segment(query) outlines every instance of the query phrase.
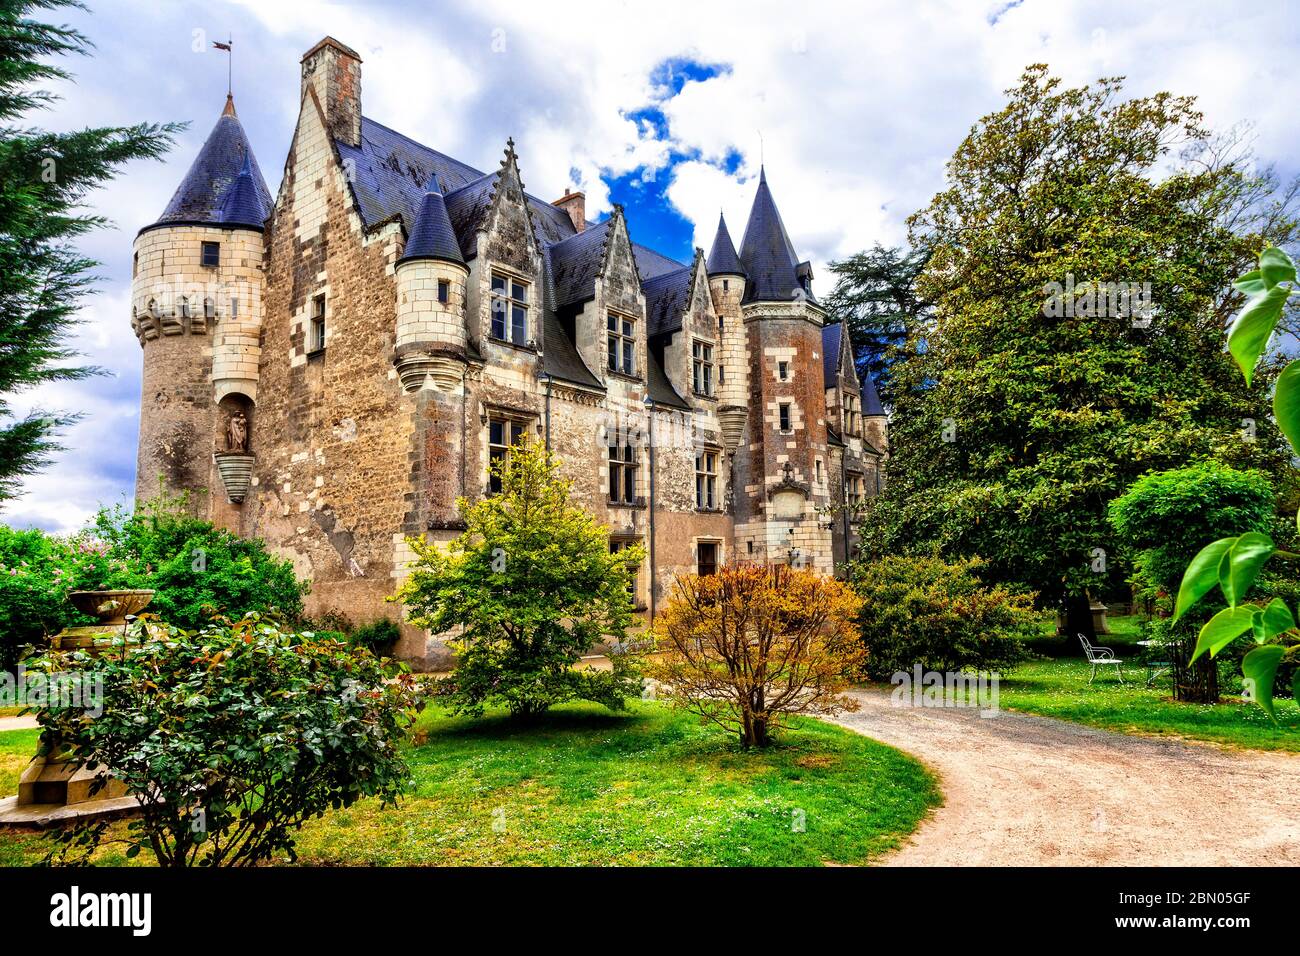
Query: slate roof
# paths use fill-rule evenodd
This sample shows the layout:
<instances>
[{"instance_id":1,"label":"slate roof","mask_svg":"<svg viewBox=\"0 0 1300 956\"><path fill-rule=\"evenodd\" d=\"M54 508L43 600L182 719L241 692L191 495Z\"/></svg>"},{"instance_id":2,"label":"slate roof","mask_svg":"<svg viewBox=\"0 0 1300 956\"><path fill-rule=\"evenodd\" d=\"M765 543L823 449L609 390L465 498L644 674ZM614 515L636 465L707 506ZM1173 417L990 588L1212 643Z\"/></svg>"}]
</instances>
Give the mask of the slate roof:
<instances>
[{"instance_id":1,"label":"slate roof","mask_svg":"<svg viewBox=\"0 0 1300 956\"><path fill-rule=\"evenodd\" d=\"M444 199L439 190L436 176L430 176L430 190L424 196L410 231L401 261L423 259L442 260L464 265L464 260L456 234L453 230Z\"/></svg>"},{"instance_id":2,"label":"slate roof","mask_svg":"<svg viewBox=\"0 0 1300 956\"><path fill-rule=\"evenodd\" d=\"M871 375L867 373L864 377L861 393L861 413L865 416L883 416L885 412Z\"/></svg>"},{"instance_id":3,"label":"slate roof","mask_svg":"<svg viewBox=\"0 0 1300 956\"><path fill-rule=\"evenodd\" d=\"M654 354L650 353L647 357L647 393L652 400L659 405L673 407L684 410L690 410L691 406L687 403L675 389L667 377L659 360Z\"/></svg>"},{"instance_id":4,"label":"slate roof","mask_svg":"<svg viewBox=\"0 0 1300 956\"><path fill-rule=\"evenodd\" d=\"M610 218L599 224L587 228L549 247L557 308L563 308L583 301L594 294L595 278L603 262L610 226L614 219Z\"/></svg>"},{"instance_id":5,"label":"slate roof","mask_svg":"<svg viewBox=\"0 0 1300 956\"><path fill-rule=\"evenodd\" d=\"M233 101L229 96L224 110L159 219L144 230L175 224L206 224L227 225L261 229L274 204L243 128L234 110ZM246 170L247 182L239 182Z\"/></svg>"},{"instance_id":6,"label":"slate roof","mask_svg":"<svg viewBox=\"0 0 1300 956\"><path fill-rule=\"evenodd\" d=\"M760 180L742 241L739 257L747 278L743 302L768 301L792 301L803 298L813 302L810 285L804 288L799 278L800 263L781 219L765 177L765 171L760 171Z\"/></svg>"},{"instance_id":7,"label":"slate roof","mask_svg":"<svg viewBox=\"0 0 1300 956\"><path fill-rule=\"evenodd\" d=\"M682 267L674 271L665 273L643 282L643 290L646 300L647 335L651 337L678 330L682 325L684 313L688 303L693 271L691 267Z\"/></svg>"},{"instance_id":8,"label":"slate roof","mask_svg":"<svg viewBox=\"0 0 1300 956\"><path fill-rule=\"evenodd\" d=\"M825 325L822 330L822 359L824 383L827 388L836 385L839 371L839 363L841 352L841 343L842 323L837 323Z\"/></svg>"},{"instance_id":9,"label":"slate roof","mask_svg":"<svg viewBox=\"0 0 1300 956\"><path fill-rule=\"evenodd\" d=\"M707 271L710 276L721 275L744 275L744 269L740 262L725 222L725 217L720 212L718 228L706 264Z\"/></svg>"}]
</instances>

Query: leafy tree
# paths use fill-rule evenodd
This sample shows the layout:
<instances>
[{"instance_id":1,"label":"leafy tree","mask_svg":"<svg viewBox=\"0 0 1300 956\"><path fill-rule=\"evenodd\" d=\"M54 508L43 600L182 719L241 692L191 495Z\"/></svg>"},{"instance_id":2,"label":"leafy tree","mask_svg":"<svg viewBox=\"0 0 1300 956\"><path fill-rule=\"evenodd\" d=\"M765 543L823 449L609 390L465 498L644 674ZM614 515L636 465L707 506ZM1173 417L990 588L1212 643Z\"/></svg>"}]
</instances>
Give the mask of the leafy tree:
<instances>
[{"instance_id":1,"label":"leafy tree","mask_svg":"<svg viewBox=\"0 0 1300 956\"><path fill-rule=\"evenodd\" d=\"M57 98L37 86L44 81L67 79L69 74L51 61L58 56L90 53L92 43L72 28L44 23L32 18L33 12L82 6L72 0L0 0L0 503L15 495L20 479L41 467L57 447L55 433L77 418L73 414L38 411L16 418L9 395L43 383L81 379L95 370L69 363L75 356L65 343L77 323L76 310L92 287L95 262L77 253L73 241L105 222L103 218L81 210L90 190L111 180L128 160L162 157L182 126L175 124L92 128L66 133L54 133L19 125L30 111L49 107Z\"/></svg>"},{"instance_id":2,"label":"leafy tree","mask_svg":"<svg viewBox=\"0 0 1300 956\"><path fill-rule=\"evenodd\" d=\"M1276 721L1273 700L1275 682L1283 666L1294 667L1300 660L1300 643L1296 639L1296 620L1290 603L1280 594L1261 607L1246 600L1268 561L1275 556L1291 561L1300 561L1299 554L1278 549L1268 533L1249 531L1207 543L1189 563L1180 583L1171 624L1176 624L1215 589L1227 604L1200 627L1191 661L1195 662L1207 654L1212 658L1247 634L1255 644L1241 659L1245 690ZM1292 298L1300 289L1295 263L1281 248L1269 246L1260 253L1257 268L1240 277L1233 285L1247 297L1228 334L1228 346L1248 385L1259 378L1260 364ZM1277 377L1272 409L1293 453L1300 453L1300 360L1289 362ZM1300 703L1300 668L1293 671L1292 696Z\"/></svg>"},{"instance_id":3,"label":"leafy tree","mask_svg":"<svg viewBox=\"0 0 1300 956\"><path fill-rule=\"evenodd\" d=\"M872 375L878 391L887 401L890 395L889 365L897 351L907 344L910 332L923 327L931 305L922 299L915 284L928 258L928 250L918 248L884 247L877 243L872 249L829 264L829 269L836 277L836 285L824 302L829 321L837 320L845 322L855 349L855 362L859 378Z\"/></svg>"},{"instance_id":4,"label":"leafy tree","mask_svg":"<svg viewBox=\"0 0 1300 956\"><path fill-rule=\"evenodd\" d=\"M639 694L640 682L632 653L624 651L633 610L628 590L634 566L643 559L639 546L611 555L606 531L588 513L570 504L570 483L558 476L554 456L535 443L522 443L492 466L501 483L501 492L472 504L463 499L457 502L467 530L446 548L410 538L417 557L396 597L407 606L411 622L435 633L455 631L448 641L457 656L455 672L439 683L439 693L456 713L479 714L489 702L504 704L515 717L534 717L555 704L574 699L588 700L621 710L627 697ZM576 668L582 656L602 641L615 645L612 672Z\"/></svg>"},{"instance_id":5,"label":"leafy tree","mask_svg":"<svg viewBox=\"0 0 1300 956\"><path fill-rule=\"evenodd\" d=\"M671 596L655 625L659 655L648 672L664 685L667 700L737 735L744 747L764 747L774 742L774 735L792 714L830 714L858 708L855 701L841 695L859 671L864 655L853 623L860 602L844 583L809 570L796 571L786 566L731 565L707 576L687 575L677 579Z\"/></svg>"},{"instance_id":6,"label":"leafy tree","mask_svg":"<svg viewBox=\"0 0 1300 956\"><path fill-rule=\"evenodd\" d=\"M991 671L1006 669L1028 658L1024 642L1037 635L1032 593L1014 593L1002 586L985 587L977 576L984 562L976 558L946 562L936 554L916 556L896 555L854 564L850 572L851 585L864 603L860 615L861 639L867 651L865 672L875 680L887 680L896 672L907 672L919 663L927 671L950 673L970 668Z\"/></svg>"},{"instance_id":7,"label":"leafy tree","mask_svg":"<svg viewBox=\"0 0 1300 956\"><path fill-rule=\"evenodd\" d=\"M295 832L310 819L371 796L393 805L410 782L404 740L419 701L411 674L402 670L395 675L370 653L341 643L283 631L254 617L196 632L151 624L152 640L97 658L81 652L51 655L41 663L47 670L71 669L103 682L103 713L91 720L76 708L43 708L38 714L44 747L73 747L76 766L103 772L92 788L92 795L106 785L108 771L141 798L141 815L130 822L122 838L108 841L109 823L83 820L58 833L53 861L85 860L106 842L124 842L128 858L152 850L160 866L235 866L260 864L281 853L294 860Z\"/></svg>"},{"instance_id":8,"label":"leafy tree","mask_svg":"<svg viewBox=\"0 0 1300 956\"><path fill-rule=\"evenodd\" d=\"M1109 504L1109 518L1120 544L1134 569L1131 581L1138 593L1155 602L1162 611L1173 611L1172 595L1176 592L1184 570L1205 541L1252 532L1271 532L1276 509L1273 488L1266 474L1258 470L1240 471L1210 461L1184 468L1150 473L1137 480L1125 494ZM1219 700L1218 671L1212 660L1202 657L1194 667L1189 663L1197 630L1211 615L1203 610L1198 614L1186 614L1178 624L1156 623L1153 636L1169 645L1173 655L1175 698L1210 704Z\"/></svg>"},{"instance_id":9,"label":"leafy tree","mask_svg":"<svg viewBox=\"0 0 1300 956\"><path fill-rule=\"evenodd\" d=\"M1249 201L1237 187L1245 174L1233 164L1176 166L1173 146L1206 137L1191 99L1167 94L1123 101L1118 78L1067 90L1040 65L1027 69L1004 108L981 119L947 165L950 187L910 220L913 244L933 250L917 285L920 296L935 303L935 318L896 362L889 479L868 527L868 554L941 548L945 555L985 557L991 578L1034 590L1045 604L1066 609L1068 631L1093 634L1088 591L1110 587L1117 578L1114 535L1105 508L1142 473L1207 458L1278 473L1286 461L1265 404L1271 370L1244 388L1221 347L1225 288L1261 243L1258 236L1233 229L1233 212ZM1137 295L1124 298L1109 283L1135 284Z\"/></svg>"}]
</instances>

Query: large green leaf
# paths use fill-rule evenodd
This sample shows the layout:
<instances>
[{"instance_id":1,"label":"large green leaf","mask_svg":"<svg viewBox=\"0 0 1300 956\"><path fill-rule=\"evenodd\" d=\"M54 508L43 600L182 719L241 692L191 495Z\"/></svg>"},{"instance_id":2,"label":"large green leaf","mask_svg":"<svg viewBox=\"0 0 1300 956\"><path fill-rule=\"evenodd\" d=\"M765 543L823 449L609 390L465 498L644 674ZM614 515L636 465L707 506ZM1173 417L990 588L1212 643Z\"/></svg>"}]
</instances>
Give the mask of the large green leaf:
<instances>
[{"instance_id":1,"label":"large green leaf","mask_svg":"<svg viewBox=\"0 0 1300 956\"><path fill-rule=\"evenodd\" d=\"M1243 678L1254 683L1250 686L1252 698L1276 721L1273 699L1273 685L1277 669L1285 651L1283 647L1276 645L1266 645L1252 649L1243 659L1242 664Z\"/></svg>"},{"instance_id":2,"label":"large green leaf","mask_svg":"<svg viewBox=\"0 0 1300 956\"><path fill-rule=\"evenodd\" d=\"M1183 613L1219 583L1219 564L1237 539L1233 537L1218 540L1204 547L1191 562L1184 574L1177 597L1175 611L1172 621L1176 622Z\"/></svg>"},{"instance_id":3,"label":"large green leaf","mask_svg":"<svg viewBox=\"0 0 1300 956\"><path fill-rule=\"evenodd\" d=\"M1300 454L1300 361L1292 361L1284 369L1278 379L1273 401L1274 413L1279 426L1296 454Z\"/></svg>"},{"instance_id":4,"label":"large green leaf","mask_svg":"<svg viewBox=\"0 0 1300 956\"><path fill-rule=\"evenodd\" d=\"M1271 289L1281 282L1295 282L1297 274L1295 265L1287 254L1281 249L1277 247L1271 247L1264 250L1259 259L1260 267L1258 271L1265 285Z\"/></svg>"},{"instance_id":5,"label":"large green leaf","mask_svg":"<svg viewBox=\"0 0 1300 956\"><path fill-rule=\"evenodd\" d=\"M1250 298L1230 329L1228 336L1229 350L1243 372L1247 385L1250 384L1256 364L1266 347L1282 312L1283 306L1290 293L1289 287L1275 286L1264 293Z\"/></svg>"},{"instance_id":6,"label":"large green leaf","mask_svg":"<svg viewBox=\"0 0 1300 956\"><path fill-rule=\"evenodd\" d=\"M1261 616L1264 639L1270 638L1287 631L1295 627L1294 617L1284 601L1280 598L1274 598L1264 609Z\"/></svg>"},{"instance_id":7,"label":"large green leaf","mask_svg":"<svg viewBox=\"0 0 1300 956\"><path fill-rule=\"evenodd\" d=\"M1254 582L1260 569L1274 551L1273 540L1260 532L1248 532L1238 537L1221 561L1220 572L1220 586L1229 605L1238 605Z\"/></svg>"},{"instance_id":8,"label":"large green leaf","mask_svg":"<svg viewBox=\"0 0 1300 956\"><path fill-rule=\"evenodd\" d=\"M1237 290L1249 296L1259 295L1267 291L1269 287L1262 277L1261 272L1257 269L1240 277L1233 284Z\"/></svg>"},{"instance_id":9,"label":"large green leaf","mask_svg":"<svg viewBox=\"0 0 1300 956\"><path fill-rule=\"evenodd\" d=\"M1213 658L1221 649L1233 640L1252 629L1254 617L1257 609L1251 606L1224 608L1207 622L1201 629L1191 661L1193 662L1208 650Z\"/></svg>"}]
</instances>

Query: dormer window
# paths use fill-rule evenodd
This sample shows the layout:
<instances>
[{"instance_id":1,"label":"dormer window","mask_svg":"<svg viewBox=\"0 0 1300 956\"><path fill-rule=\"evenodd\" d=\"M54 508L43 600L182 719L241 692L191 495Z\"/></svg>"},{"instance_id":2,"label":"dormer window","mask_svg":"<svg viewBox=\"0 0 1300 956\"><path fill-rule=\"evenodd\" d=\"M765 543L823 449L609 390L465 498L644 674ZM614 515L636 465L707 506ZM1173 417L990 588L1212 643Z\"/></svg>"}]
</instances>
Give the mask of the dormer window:
<instances>
[{"instance_id":1,"label":"dormer window","mask_svg":"<svg viewBox=\"0 0 1300 956\"><path fill-rule=\"evenodd\" d=\"M696 341L692 344L693 354L693 389L696 394L705 397L711 397L713 393L713 380L714 370L712 345L704 342Z\"/></svg>"},{"instance_id":2,"label":"dormer window","mask_svg":"<svg viewBox=\"0 0 1300 956\"><path fill-rule=\"evenodd\" d=\"M491 338L521 346L528 342L529 284L511 276L495 272L491 276Z\"/></svg>"},{"instance_id":3,"label":"dormer window","mask_svg":"<svg viewBox=\"0 0 1300 956\"><path fill-rule=\"evenodd\" d=\"M636 355L635 322L632 318L610 312L607 317L607 349L608 367L610 371L634 377L636 373L635 353Z\"/></svg>"},{"instance_id":4,"label":"dormer window","mask_svg":"<svg viewBox=\"0 0 1300 956\"><path fill-rule=\"evenodd\" d=\"M850 394L845 396L845 415L844 428L847 436L858 436L860 432L861 417L857 405L858 400L856 396Z\"/></svg>"}]
</instances>

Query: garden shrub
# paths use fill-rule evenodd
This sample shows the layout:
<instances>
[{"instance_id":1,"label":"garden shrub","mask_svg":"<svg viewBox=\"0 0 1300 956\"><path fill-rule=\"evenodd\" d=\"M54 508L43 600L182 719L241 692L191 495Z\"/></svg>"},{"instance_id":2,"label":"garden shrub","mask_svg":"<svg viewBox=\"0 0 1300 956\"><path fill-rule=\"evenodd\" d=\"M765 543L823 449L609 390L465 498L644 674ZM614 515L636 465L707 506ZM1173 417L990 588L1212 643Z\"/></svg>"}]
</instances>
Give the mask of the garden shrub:
<instances>
[{"instance_id":1,"label":"garden shrub","mask_svg":"<svg viewBox=\"0 0 1300 956\"><path fill-rule=\"evenodd\" d=\"M985 563L977 557L946 562L936 554L887 556L852 566L850 581L863 602L860 621L862 639L867 651L865 674L876 680L887 680L896 672L910 671L918 664L928 671L949 672L971 669L993 671L1009 668L1029 657L1024 642L1032 638L1037 630L1032 594L1014 592L1002 586L984 586L977 575Z\"/></svg>"},{"instance_id":2,"label":"garden shrub","mask_svg":"<svg viewBox=\"0 0 1300 956\"><path fill-rule=\"evenodd\" d=\"M122 508L102 509L86 529L65 539L36 530L20 531L0 525L0 668L13 669L24 646L39 646L65 626L93 623L94 619L78 613L65 598L69 591L104 589L154 589L156 593L148 610L169 624L192 629L208 624L216 614L236 618L251 612L271 614L292 625L300 620L307 584L296 579L291 562L270 554L260 539L244 539L186 513L184 498L158 498L143 504L132 514Z\"/></svg>"},{"instance_id":3,"label":"garden shrub","mask_svg":"<svg viewBox=\"0 0 1300 956\"><path fill-rule=\"evenodd\" d=\"M378 656L385 657L390 656L401 636L400 626L389 618L381 618L355 628L347 637L348 642L355 646L364 647Z\"/></svg>"},{"instance_id":4,"label":"garden shrub","mask_svg":"<svg viewBox=\"0 0 1300 956\"><path fill-rule=\"evenodd\" d=\"M218 623L197 632L169 626L152 628L158 639L101 657L55 651L35 663L46 669L72 669L103 680L103 713L89 721L78 708L45 708L38 713L44 746L58 740L75 747L81 767L112 768L112 775L144 798L141 817L131 820L122 837L128 858L150 849L162 866L251 865L284 853L294 860L295 833L306 821L370 796L391 805L407 786L409 774L403 743L420 701L412 676L358 647L288 631L252 615L234 624ZM82 860L107 841L109 823L83 820L61 834L52 858L61 862Z\"/></svg>"},{"instance_id":5,"label":"garden shrub","mask_svg":"<svg viewBox=\"0 0 1300 956\"><path fill-rule=\"evenodd\" d=\"M738 736L743 747L768 746L775 734L792 714L830 714L857 709L856 701L840 695L856 677L864 657L854 624L859 602L848 585L812 571L748 564L725 566L712 575L685 575L677 579L670 597L654 628L659 654L648 673L662 683L665 699Z\"/></svg>"}]
</instances>

